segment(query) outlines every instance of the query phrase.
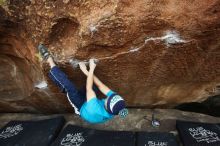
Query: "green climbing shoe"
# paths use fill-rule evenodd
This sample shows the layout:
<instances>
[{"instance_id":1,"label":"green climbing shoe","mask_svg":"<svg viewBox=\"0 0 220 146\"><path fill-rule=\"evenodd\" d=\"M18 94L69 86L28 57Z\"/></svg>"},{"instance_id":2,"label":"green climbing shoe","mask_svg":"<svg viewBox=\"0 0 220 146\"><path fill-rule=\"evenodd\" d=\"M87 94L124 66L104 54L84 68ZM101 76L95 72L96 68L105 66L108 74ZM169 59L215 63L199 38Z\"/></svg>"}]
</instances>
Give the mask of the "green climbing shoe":
<instances>
[{"instance_id":1,"label":"green climbing shoe","mask_svg":"<svg viewBox=\"0 0 220 146\"><path fill-rule=\"evenodd\" d=\"M48 50L43 44L41 44L38 46L38 50L43 60L47 60L50 55L49 51Z\"/></svg>"}]
</instances>

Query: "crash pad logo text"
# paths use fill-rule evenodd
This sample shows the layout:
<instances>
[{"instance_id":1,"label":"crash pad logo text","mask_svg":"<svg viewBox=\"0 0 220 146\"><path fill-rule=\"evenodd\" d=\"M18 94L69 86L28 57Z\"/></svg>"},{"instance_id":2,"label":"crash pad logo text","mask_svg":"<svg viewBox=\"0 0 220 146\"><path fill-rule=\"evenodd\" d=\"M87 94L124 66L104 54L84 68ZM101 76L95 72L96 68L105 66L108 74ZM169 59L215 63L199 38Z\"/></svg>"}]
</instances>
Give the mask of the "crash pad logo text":
<instances>
[{"instance_id":1,"label":"crash pad logo text","mask_svg":"<svg viewBox=\"0 0 220 146\"><path fill-rule=\"evenodd\" d=\"M80 146L85 140L82 135L82 133L78 133L74 134L67 134L65 138L62 139L61 144L63 146Z\"/></svg>"},{"instance_id":2,"label":"crash pad logo text","mask_svg":"<svg viewBox=\"0 0 220 146\"><path fill-rule=\"evenodd\" d=\"M167 142L160 142L156 141L158 142L152 141L148 141L148 144L145 144L145 146L168 146Z\"/></svg>"},{"instance_id":3,"label":"crash pad logo text","mask_svg":"<svg viewBox=\"0 0 220 146\"><path fill-rule=\"evenodd\" d=\"M1 132L0 137L1 138L5 139L8 138L9 138L16 135L22 131L23 129L22 124L19 124L19 125L8 127L4 130Z\"/></svg>"},{"instance_id":4,"label":"crash pad logo text","mask_svg":"<svg viewBox=\"0 0 220 146\"><path fill-rule=\"evenodd\" d=\"M214 131L207 130L202 127L199 127L195 128L190 128L188 129L190 133L191 136L198 142L203 142L210 143L220 141L219 137L218 137L217 133L213 132Z\"/></svg>"}]
</instances>

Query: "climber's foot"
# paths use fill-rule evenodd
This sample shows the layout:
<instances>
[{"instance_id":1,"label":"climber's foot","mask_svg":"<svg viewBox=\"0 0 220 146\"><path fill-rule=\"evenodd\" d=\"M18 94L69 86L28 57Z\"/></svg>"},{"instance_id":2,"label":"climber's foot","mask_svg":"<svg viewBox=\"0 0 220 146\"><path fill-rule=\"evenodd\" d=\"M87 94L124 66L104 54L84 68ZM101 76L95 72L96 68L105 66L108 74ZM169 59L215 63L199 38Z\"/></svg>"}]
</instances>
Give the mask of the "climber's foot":
<instances>
[{"instance_id":1,"label":"climber's foot","mask_svg":"<svg viewBox=\"0 0 220 146\"><path fill-rule=\"evenodd\" d=\"M50 56L51 56L47 48L42 44L41 43L38 47L38 50L43 60L47 60L49 57Z\"/></svg>"}]
</instances>

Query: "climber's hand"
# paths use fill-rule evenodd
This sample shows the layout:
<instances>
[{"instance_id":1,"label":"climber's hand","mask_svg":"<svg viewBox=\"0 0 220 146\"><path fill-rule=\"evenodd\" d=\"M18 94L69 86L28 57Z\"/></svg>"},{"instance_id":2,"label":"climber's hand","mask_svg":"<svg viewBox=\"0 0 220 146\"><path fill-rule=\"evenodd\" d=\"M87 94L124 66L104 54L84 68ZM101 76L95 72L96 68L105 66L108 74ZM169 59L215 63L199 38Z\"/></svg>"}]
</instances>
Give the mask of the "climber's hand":
<instances>
[{"instance_id":1,"label":"climber's hand","mask_svg":"<svg viewBox=\"0 0 220 146\"><path fill-rule=\"evenodd\" d=\"M90 69L95 69L96 66L95 61L94 59L90 59L89 61Z\"/></svg>"},{"instance_id":2,"label":"climber's hand","mask_svg":"<svg viewBox=\"0 0 220 146\"><path fill-rule=\"evenodd\" d=\"M88 71L87 68L85 64L85 62L81 62L80 61L79 66L82 72L86 75L88 75Z\"/></svg>"}]
</instances>

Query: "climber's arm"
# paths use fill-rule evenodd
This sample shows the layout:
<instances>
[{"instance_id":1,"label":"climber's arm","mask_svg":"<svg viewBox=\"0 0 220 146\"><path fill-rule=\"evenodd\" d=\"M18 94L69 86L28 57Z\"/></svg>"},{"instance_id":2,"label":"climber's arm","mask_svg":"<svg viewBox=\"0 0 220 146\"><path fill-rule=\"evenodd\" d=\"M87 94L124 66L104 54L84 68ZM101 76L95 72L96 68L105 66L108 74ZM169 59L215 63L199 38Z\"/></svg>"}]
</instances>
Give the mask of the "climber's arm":
<instances>
[{"instance_id":1,"label":"climber's arm","mask_svg":"<svg viewBox=\"0 0 220 146\"><path fill-rule=\"evenodd\" d=\"M87 80L86 89L87 93L86 91L87 102L88 101L93 98L97 96L96 95L94 91L93 90L93 81L94 71L96 66L93 60L90 60L90 69L88 73Z\"/></svg>"},{"instance_id":2,"label":"climber's arm","mask_svg":"<svg viewBox=\"0 0 220 146\"><path fill-rule=\"evenodd\" d=\"M98 76L97 78L94 74L93 77L94 82L101 92L105 95L107 95L107 94L110 90L107 86L98 79ZM89 73L86 68L85 63L81 63L79 64L80 68L85 75L88 76Z\"/></svg>"},{"instance_id":3,"label":"climber's arm","mask_svg":"<svg viewBox=\"0 0 220 146\"><path fill-rule=\"evenodd\" d=\"M94 75L94 82L101 92L105 95L108 95L106 94L110 91L109 87L108 87L98 79L99 78Z\"/></svg>"}]
</instances>

